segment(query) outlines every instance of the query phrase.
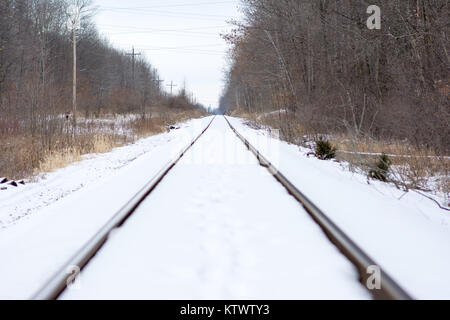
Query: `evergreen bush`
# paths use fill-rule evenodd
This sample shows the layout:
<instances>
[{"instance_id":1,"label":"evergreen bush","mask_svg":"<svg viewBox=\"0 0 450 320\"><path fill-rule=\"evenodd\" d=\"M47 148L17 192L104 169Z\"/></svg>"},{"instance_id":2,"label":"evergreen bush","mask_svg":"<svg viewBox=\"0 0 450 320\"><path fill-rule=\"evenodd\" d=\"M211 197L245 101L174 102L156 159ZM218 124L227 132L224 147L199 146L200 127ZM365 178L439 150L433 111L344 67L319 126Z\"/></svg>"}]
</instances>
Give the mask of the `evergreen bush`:
<instances>
[{"instance_id":1,"label":"evergreen bush","mask_svg":"<svg viewBox=\"0 0 450 320\"><path fill-rule=\"evenodd\" d=\"M335 158L336 156L336 148L332 146L330 142L326 140L321 139L316 142L316 146L315 155L318 158L322 160L330 160Z\"/></svg>"},{"instance_id":2,"label":"evergreen bush","mask_svg":"<svg viewBox=\"0 0 450 320\"><path fill-rule=\"evenodd\" d=\"M378 159L375 165L374 164L374 168L369 171L369 177L373 179L379 180L384 182L388 181L388 176L390 168L392 162L391 160L384 152Z\"/></svg>"}]
</instances>

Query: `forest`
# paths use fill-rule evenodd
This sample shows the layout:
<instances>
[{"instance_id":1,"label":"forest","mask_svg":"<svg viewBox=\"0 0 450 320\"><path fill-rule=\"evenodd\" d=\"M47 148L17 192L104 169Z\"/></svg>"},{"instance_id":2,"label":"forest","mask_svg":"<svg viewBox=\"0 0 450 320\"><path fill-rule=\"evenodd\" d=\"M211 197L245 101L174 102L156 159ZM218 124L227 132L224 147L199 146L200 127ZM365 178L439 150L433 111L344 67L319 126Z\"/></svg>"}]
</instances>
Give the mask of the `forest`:
<instances>
[{"instance_id":1,"label":"forest","mask_svg":"<svg viewBox=\"0 0 450 320\"><path fill-rule=\"evenodd\" d=\"M128 137L118 134L114 128L100 128L98 123L87 120L97 118L128 114L135 116L126 124L133 133L137 134L163 130L164 125L181 117L186 117L188 112L199 112L200 105L196 103L191 93L183 88L177 96L169 96L162 90L157 69L142 58L135 59L127 53L114 48L98 31L93 21L96 10L91 0L1 0L0 5L0 175L12 178L24 178L54 159L67 158L67 154L75 154L76 158L81 154L97 151L96 140L104 151L111 149L103 145L115 145ZM74 31L76 39L76 73L77 77L76 108L73 113L73 56ZM80 9L80 25L75 29L69 24L70 10L74 5Z\"/></svg>"},{"instance_id":2,"label":"forest","mask_svg":"<svg viewBox=\"0 0 450 320\"><path fill-rule=\"evenodd\" d=\"M234 31L223 36L233 46L229 56L229 68L225 74L226 83L220 105L223 113L245 115L278 129L285 140L302 143L306 135L326 135L345 151L385 152L430 157L448 156L450 151L449 65L449 2L445 0L294 0L241 0L245 17L244 21L234 21ZM376 4L381 10L381 29L369 29L367 8ZM448 162L440 163L440 175L443 168L448 174Z\"/></svg>"}]
</instances>

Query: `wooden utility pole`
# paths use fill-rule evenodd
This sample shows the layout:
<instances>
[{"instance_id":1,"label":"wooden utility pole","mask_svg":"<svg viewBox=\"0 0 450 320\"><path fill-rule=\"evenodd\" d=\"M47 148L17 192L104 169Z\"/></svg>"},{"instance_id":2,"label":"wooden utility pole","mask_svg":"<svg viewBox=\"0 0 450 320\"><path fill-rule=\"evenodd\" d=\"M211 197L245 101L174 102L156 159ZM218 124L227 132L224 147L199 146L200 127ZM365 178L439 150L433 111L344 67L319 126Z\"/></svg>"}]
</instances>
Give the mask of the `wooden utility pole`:
<instances>
[{"instance_id":1,"label":"wooden utility pole","mask_svg":"<svg viewBox=\"0 0 450 320\"><path fill-rule=\"evenodd\" d=\"M73 134L75 134L76 122L77 99L77 44L76 33L76 29L74 26L72 30L73 36L73 100L72 104L73 122Z\"/></svg>"},{"instance_id":2,"label":"wooden utility pole","mask_svg":"<svg viewBox=\"0 0 450 320\"><path fill-rule=\"evenodd\" d=\"M166 85L171 87L171 97L173 94L173 87L177 87L177 85L174 85L173 82L172 80L170 85Z\"/></svg>"},{"instance_id":3,"label":"wooden utility pole","mask_svg":"<svg viewBox=\"0 0 450 320\"><path fill-rule=\"evenodd\" d=\"M158 95L160 98L161 94L161 83L165 81L163 79L162 81L159 77L159 75L156 79L152 79L152 81L156 82L157 87L158 91Z\"/></svg>"},{"instance_id":4,"label":"wooden utility pole","mask_svg":"<svg viewBox=\"0 0 450 320\"><path fill-rule=\"evenodd\" d=\"M133 46L132 48L132 52L126 55L128 55L132 57L132 70L133 86L133 90L135 87L135 57L141 55L141 53L135 53L135 50Z\"/></svg>"},{"instance_id":5,"label":"wooden utility pole","mask_svg":"<svg viewBox=\"0 0 450 320\"><path fill-rule=\"evenodd\" d=\"M164 83L164 80L160 79L158 75L158 78L154 79L152 79L153 81L157 83L158 90L160 89L160 85L163 81Z\"/></svg>"},{"instance_id":6,"label":"wooden utility pole","mask_svg":"<svg viewBox=\"0 0 450 320\"><path fill-rule=\"evenodd\" d=\"M73 137L75 137L77 121L76 122L77 102L77 30L80 29L80 7L75 5L69 7L68 11L69 17L69 25L71 26L72 30L73 54L73 91L72 112L72 116L73 126L72 131Z\"/></svg>"}]
</instances>

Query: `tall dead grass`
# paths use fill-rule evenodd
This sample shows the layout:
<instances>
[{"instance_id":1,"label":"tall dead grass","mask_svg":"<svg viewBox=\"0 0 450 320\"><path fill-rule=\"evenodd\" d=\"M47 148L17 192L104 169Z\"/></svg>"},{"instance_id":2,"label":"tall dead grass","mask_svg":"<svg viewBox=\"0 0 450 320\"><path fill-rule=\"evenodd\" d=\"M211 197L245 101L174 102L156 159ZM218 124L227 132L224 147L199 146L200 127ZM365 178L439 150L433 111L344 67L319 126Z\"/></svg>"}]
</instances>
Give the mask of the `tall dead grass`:
<instances>
[{"instance_id":1,"label":"tall dead grass","mask_svg":"<svg viewBox=\"0 0 450 320\"><path fill-rule=\"evenodd\" d=\"M39 173L43 173L66 167L70 164L81 160L83 154L96 153L94 154L106 153L110 151L115 147L122 144L117 140L117 136L105 134L93 134L90 138L88 143L83 145L77 144L74 146L69 146L61 149L44 152L38 166L34 170L34 175L38 175Z\"/></svg>"},{"instance_id":2,"label":"tall dead grass","mask_svg":"<svg viewBox=\"0 0 450 320\"><path fill-rule=\"evenodd\" d=\"M81 160L81 153L79 149L74 147L70 147L65 149L46 152L43 156L41 161L40 161L38 166L34 170L34 174L36 175L40 173L50 172L56 169L62 168L74 162Z\"/></svg>"},{"instance_id":3,"label":"tall dead grass","mask_svg":"<svg viewBox=\"0 0 450 320\"><path fill-rule=\"evenodd\" d=\"M450 157L439 155L431 149L414 147L406 141L385 141L347 134L338 133L326 135L331 144L337 148L337 160L348 163L351 171L362 171L368 173L373 167L380 155L386 153L392 161L391 174L391 182L395 183L399 188L438 192L442 194L446 199L450 201ZM250 124L256 127L269 127L280 130L280 138L290 143L294 143L299 145L308 146L321 135L297 121L282 113L264 114L252 114L234 111L233 115L248 119Z\"/></svg>"},{"instance_id":4,"label":"tall dead grass","mask_svg":"<svg viewBox=\"0 0 450 320\"><path fill-rule=\"evenodd\" d=\"M146 136L161 133L166 131L168 126L195 118L199 118L205 116L206 112L197 109L193 110L178 110L162 111L159 109L151 109L147 115L139 117L131 121L128 125L139 138L146 137Z\"/></svg>"},{"instance_id":5,"label":"tall dead grass","mask_svg":"<svg viewBox=\"0 0 450 320\"><path fill-rule=\"evenodd\" d=\"M98 134L94 136L92 143L92 149L90 150L85 150L84 153L106 153L112 150L114 147L119 146L122 144L114 135L102 134Z\"/></svg>"},{"instance_id":6,"label":"tall dead grass","mask_svg":"<svg viewBox=\"0 0 450 320\"><path fill-rule=\"evenodd\" d=\"M129 121L120 124L116 123L114 116L105 116L105 120L110 120L103 123L101 118L87 119L78 126L78 133L74 137L70 128L70 120L62 118L58 121L62 122L60 127L67 129L54 133L50 137L42 136L33 136L16 132L0 135L0 175L13 179L19 179L30 178L39 174L66 167L70 164L81 160L83 155L110 152L113 148L134 142L138 139L166 131L167 126L193 118L199 118L207 114L199 110L169 110L162 108L156 108L149 111L146 116L129 117Z\"/></svg>"}]
</instances>

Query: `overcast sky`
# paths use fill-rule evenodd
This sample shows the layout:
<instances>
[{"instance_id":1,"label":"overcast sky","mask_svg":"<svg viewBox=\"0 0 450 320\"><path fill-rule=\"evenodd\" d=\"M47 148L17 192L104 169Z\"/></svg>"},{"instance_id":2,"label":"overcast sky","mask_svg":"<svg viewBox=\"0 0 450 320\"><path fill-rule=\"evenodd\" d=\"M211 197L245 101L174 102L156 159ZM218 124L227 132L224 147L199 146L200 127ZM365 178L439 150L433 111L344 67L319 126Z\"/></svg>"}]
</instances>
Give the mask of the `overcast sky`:
<instances>
[{"instance_id":1,"label":"overcast sky","mask_svg":"<svg viewBox=\"0 0 450 320\"><path fill-rule=\"evenodd\" d=\"M226 65L226 54L228 47L219 34L229 31L232 27L226 22L232 19L240 18L241 14L238 8L239 0L224 1L210 0L95 0L95 4L99 9L95 19L101 33L106 36L115 47L130 51L134 45L136 52L142 53L151 64L159 70L161 78L165 80L164 85L168 85L172 81L180 87L185 79L189 90L193 92L198 101L206 106L210 105L215 109L218 105L218 101L223 85L223 70ZM170 92L170 87L165 88Z\"/></svg>"}]
</instances>

